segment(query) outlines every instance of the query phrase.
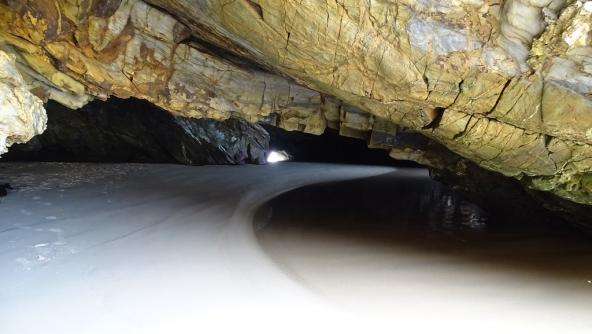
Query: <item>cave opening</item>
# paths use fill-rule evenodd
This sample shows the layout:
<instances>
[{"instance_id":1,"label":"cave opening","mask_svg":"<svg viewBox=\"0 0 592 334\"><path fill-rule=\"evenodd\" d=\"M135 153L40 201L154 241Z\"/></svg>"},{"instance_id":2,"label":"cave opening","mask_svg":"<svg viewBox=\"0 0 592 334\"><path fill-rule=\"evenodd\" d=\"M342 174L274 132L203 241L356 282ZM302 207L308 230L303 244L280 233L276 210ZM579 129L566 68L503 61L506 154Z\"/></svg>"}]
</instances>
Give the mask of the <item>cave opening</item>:
<instances>
[{"instance_id":1,"label":"cave opening","mask_svg":"<svg viewBox=\"0 0 592 334\"><path fill-rule=\"evenodd\" d=\"M133 98L125 99L111 98L106 101L93 101L80 109L73 110L51 101L46 105L48 124L44 133L33 138L27 143L13 145L10 151L3 155L0 161L90 162L143 163L177 163L191 165L264 164L273 151L272 160L300 162L316 162L413 167L420 167L417 163L405 160L396 160L388 156L388 152L383 149L370 149L364 139L341 136L336 130L328 128L320 135L309 134L298 131L288 131L265 123L251 124L237 118L220 121L208 119L192 119L175 116L149 102Z\"/></svg>"}]
</instances>

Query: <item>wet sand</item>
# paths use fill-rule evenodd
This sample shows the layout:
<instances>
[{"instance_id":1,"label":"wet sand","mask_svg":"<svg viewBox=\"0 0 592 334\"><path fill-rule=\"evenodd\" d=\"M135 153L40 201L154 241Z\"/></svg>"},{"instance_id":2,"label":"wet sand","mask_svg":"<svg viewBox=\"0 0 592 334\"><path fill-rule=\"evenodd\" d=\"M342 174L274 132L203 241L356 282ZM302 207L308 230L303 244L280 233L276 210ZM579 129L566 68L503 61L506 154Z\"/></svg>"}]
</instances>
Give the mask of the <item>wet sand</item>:
<instances>
[{"instance_id":1,"label":"wet sand","mask_svg":"<svg viewBox=\"0 0 592 334\"><path fill-rule=\"evenodd\" d=\"M590 333L591 318L590 241L568 229L512 221L492 222L472 205L459 201L432 182L422 170L399 170L383 167L287 163L265 166L214 166L200 167L157 165L0 163L0 180L11 183L16 190L0 200L0 334L57 333L61 334L114 333L501 333Z\"/></svg>"},{"instance_id":2,"label":"wet sand","mask_svg":"<svg viewBox=\"0 0 592 334\"><path fill-rule=\"evenodd\" d=\"M535 217L530 221L493 218L486 212L454 195L427 177L424 170L400 170L392 173L364 179L307 186L281 195L260 208L256 222L259 241L267 253L292 279L337 307L357 316L364 316L381 321L399 322L402 328L440 332L490 331L548 333L592 333L592 240L580 231L552 223L543 223Z\"/></svg>"}]
</instances>

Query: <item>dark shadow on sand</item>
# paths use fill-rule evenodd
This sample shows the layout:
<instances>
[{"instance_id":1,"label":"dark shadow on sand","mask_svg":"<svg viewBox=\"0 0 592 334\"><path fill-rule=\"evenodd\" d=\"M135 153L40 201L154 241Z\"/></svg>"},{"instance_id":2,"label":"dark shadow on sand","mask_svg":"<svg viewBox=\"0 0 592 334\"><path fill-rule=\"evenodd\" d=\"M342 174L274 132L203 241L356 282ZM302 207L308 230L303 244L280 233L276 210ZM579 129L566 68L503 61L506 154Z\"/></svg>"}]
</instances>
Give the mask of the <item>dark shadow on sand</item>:
<instances>
[{"instance_id":1,"label":"dark shadow on sand","mask_svg":"<svg viewBox=\"0 0 592 334\"><path fill-rule=\"evenodd\" d=\"M395 172L369 178L307 186L282 194L261 207L255 216L255 228L264 249L274 258L273 247L266 247L267 241L280 234L284 238L299 238L301 244L305 246L308 238L317 243L329 240L385 249L395 256L403 249L428 255L440 255L456 257L476 266L541 275L546 278L559 277L585 286L592 276L592 239L581 231L542 216L525 219L511 213L489 213L461 198L440 184L431 180L422 170L402 169Z\"/></svg>"}]
</instances>

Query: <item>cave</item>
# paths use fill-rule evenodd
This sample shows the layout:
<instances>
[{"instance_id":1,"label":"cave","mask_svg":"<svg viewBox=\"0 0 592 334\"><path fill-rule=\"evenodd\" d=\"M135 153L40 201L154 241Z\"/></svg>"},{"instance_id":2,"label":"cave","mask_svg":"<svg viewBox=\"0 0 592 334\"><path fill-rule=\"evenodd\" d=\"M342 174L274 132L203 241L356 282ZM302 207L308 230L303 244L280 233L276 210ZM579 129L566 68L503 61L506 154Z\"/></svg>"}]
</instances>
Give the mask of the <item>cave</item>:
<instances>
[{"instance_id":1,"label":"cave","mask_svg":"<svg viewBox=\"0 0 592 334\"><path fill-rule=\"evenodd\" d=\"M268 0L84 0L0 0L0 333L331 333L476 333L590 333L592 329L592 73L592 0L458 0L320 1Z\"/></svg>"}]
</instances>

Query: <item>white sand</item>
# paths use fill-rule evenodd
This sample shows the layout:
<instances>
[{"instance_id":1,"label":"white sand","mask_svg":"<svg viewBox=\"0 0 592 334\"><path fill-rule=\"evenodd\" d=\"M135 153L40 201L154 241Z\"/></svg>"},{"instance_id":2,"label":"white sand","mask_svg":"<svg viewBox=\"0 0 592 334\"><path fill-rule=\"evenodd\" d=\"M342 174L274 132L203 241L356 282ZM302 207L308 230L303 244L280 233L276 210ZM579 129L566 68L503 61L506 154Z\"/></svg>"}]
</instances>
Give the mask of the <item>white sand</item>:
<instances>
[{"instance_id":1,"label":"white sand","mask_svg":"<svg viewBox=\"0 0 592 334\"><path fill-rule=\"evenodd\" d=\"M245 331L250 328L267 334L283 328L288 332L298 332L307 328L331 328L341 316L328 309L311 294L288 277L262 252L254 236L251 217L258 205L278 193L309 183L369 176L393 170L389 168L322 165L217 166L193 167L165 165L17 164L1 164L0 179L23 188L4 198L0 204L0 334L50 333L205 333Z\"/></svg>"}]
</instances>

